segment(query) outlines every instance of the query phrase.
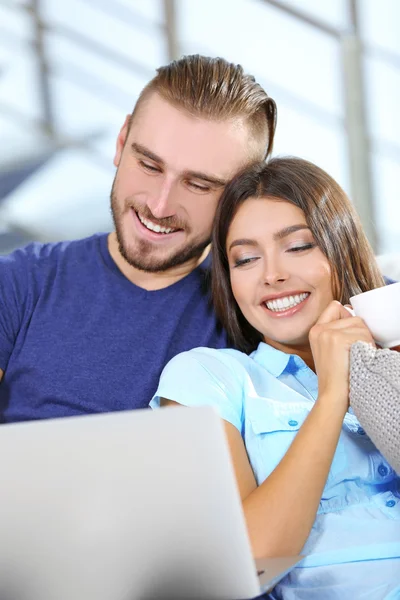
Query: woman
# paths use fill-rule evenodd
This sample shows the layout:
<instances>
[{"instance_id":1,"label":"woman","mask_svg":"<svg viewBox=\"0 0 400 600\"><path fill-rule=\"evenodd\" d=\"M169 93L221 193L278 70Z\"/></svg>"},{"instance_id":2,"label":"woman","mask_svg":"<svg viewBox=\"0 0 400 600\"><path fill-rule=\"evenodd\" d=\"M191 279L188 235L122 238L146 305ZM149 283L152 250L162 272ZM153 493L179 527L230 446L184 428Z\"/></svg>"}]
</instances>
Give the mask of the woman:
<instances>
[{"instance_id":1,"label":"woman","mask_svg":"<svg viewBox=\"0 0 400 600\"><path fill-rule=\"evenodd\" d=\"M175 357L165 368L153 404L214 405L223 418L255 558L305 553L306 557L274 590L274 598L318 600L364 598L376 600L400 598L400 479L370 441L349 408L349 354L351 345L358 340L375 344L363 320L350 315L345 306L351 296L384 284L371 250L350 201L333 179L315 165L296 158L277 159L244 171L226 188L220 203L213 236L213 293L216 309L237 350L196 349Z\"/></svg>"}]
</instances>

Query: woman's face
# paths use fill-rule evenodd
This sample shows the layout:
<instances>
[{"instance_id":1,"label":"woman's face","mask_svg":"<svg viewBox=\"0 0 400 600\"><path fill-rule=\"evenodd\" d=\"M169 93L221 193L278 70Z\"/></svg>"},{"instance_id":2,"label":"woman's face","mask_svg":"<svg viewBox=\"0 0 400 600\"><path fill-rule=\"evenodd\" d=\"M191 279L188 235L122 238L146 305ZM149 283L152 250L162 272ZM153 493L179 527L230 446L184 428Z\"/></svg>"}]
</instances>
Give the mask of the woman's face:
<instances>
[{"instance_id":1,"label":"woman's face","mask_svg":"<svg viewBox=\"0 0 400 600\"><path fill-rule=\"evenodd\" d=\"M286 346L292 347L308 345L308 335L311 328L317 321L322 312L333 299L331 269L327 259L317 245L307 224L303 211L290 202L269 198L250 198L242 204L235 216L228 231L226 248L229 262L232 291L238 305L245 318L255 329L261 333L265 341L275 347Z\"/></svg>"}]
</instances>

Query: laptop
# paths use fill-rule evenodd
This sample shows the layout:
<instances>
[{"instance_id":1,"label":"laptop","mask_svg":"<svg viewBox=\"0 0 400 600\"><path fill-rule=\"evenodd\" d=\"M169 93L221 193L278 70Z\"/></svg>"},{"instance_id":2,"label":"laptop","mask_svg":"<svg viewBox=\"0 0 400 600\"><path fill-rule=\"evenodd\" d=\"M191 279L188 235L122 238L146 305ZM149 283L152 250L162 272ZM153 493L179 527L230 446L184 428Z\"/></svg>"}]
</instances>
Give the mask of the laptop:
<instances>
[{"instance_id":1,"label":"laptop","mask_svg":"<svg viewBox=\"0 0 400 600\"><path fill-rule=\"evenodd\" d=\"M228 600L251 599L272 587L302 558L299 556L253 561L240 500L222 423L216 412L210 407L188 409L177 407L152 411L148 409L5 425L0 426L0 600Z\"/></svg>"}]
</instances>

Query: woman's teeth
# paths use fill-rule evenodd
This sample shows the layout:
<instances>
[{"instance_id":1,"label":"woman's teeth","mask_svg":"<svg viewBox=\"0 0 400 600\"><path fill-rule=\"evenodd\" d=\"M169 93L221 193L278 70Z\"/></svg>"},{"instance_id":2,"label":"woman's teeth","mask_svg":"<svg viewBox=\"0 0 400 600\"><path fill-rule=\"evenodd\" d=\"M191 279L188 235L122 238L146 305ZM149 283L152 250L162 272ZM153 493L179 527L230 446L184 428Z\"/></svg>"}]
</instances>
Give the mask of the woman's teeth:
<instances>
[{"instance_id":1,"label":"woman's teeth","mask_svg":"<svg viewBox=\"0 0 400 600\"><path fill-rule=\"evenodd\" d=\"M284 311L297 305L306 299L309 295L309 293L303 293L297 295L280 298L265 302L265 304L270 311L277 312Z\"/></svg>"}]
</instances>

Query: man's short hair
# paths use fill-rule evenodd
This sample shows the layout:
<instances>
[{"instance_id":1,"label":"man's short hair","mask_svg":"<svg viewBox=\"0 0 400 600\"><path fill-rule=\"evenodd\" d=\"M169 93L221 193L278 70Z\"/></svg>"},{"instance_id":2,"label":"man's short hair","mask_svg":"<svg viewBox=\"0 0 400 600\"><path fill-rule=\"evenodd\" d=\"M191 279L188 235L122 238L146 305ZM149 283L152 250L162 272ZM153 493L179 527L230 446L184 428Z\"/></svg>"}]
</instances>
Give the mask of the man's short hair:
<instances>
[{"instance_id":1,"label":"man's short hair","mask_svg":"<svg viewBox=\"0 0 400 600\"><path fill-rule=\"evenodd\" d=\"M255 141L263 147L263 156L257 158L267 158L272 150L276 126L277 110L274 100L270 97L252 75L244 73L242 66L231 63L220 57L212 58L199 55L189 55L183 57L157 69L157 74L142 90L133 112L132 119L143 102L154 92L175 107L183 110L193 116L218 121L239 119L248 124Z\"/></svg>"}]
</instances>

